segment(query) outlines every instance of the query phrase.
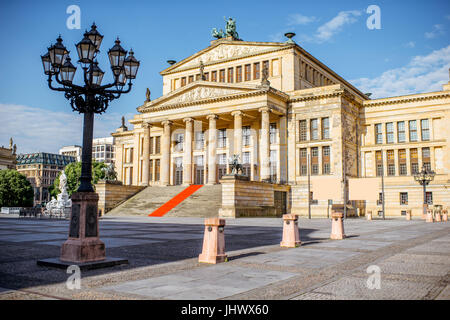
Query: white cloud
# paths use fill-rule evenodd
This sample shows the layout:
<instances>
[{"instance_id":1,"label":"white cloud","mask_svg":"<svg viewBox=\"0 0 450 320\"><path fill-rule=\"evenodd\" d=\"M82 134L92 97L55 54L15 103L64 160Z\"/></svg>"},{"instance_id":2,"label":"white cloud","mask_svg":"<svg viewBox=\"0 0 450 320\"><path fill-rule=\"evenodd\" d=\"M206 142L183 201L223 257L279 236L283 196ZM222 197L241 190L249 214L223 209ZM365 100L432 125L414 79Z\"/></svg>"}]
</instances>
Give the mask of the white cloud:
<instances>
[{"instance_id":1,"label":"white cloud","mask_svg":"<svg viewBox=\"0 0 450 320\"><path fill-rule=\"evenodd\" d=\"M324 42L329 40L336 34L342 31L343 27L347 25L351 24L357 21L357 17L361 16L362 12L355 10L351 11L343 11L339 12L337 16L332 19L318 28L314 38L319 42Z\"/></svg>"},{"instance_id":2,"label":"white cloud","mask_svg":"<svg viewBox=\"0 0 450 320\"><path fill-rule=\"evenodd\" d=\"M274 42L283 42L287 40L284 36L284 34L283 32L279 32L274 34L269 35L269 41Z\"/></svg>"},{"instance_id":3,"label":"white cloud","mask_svg":"<svg viewBox=\"0 0 450 320\"><path fill-rule=\"evenodd\" d=\"M11 136L17 146L17 153L27 153L40 151L45 152L57 153L60 148L65 145L82 144L82 123L83 115L73 112L61 112L21 105L5 104L0 104L0 145L8 145ZM94 128L94 137L106 137L121 125L121 115L114 113L106 113L95 117ZM130 119L133 114L125 114L126 119Z\"/></svg>"},{"instance_id":4,"label":"white cloud","mask_svg":"<svg viewBox=\"0 0 450 320\"><path fill-rule=\"evenodd\" d=\"M413 41L409 41L408 43L404 44L404 46L410 48L414 48L415 46L415 42Z\"/></svg>"},{"instance_id":5,"label":"white cloud","mask_svg":"<svg viewBox=\"0 0 450 320\"><path fill-rule=\"evenodd\" d=\"M441 24L437 24L433 26L433 30L430 32L426 32L425 34L425 38L430 39L432 39L445 34L444 26Z\"/></svg>"},{"instance_id":6,"label":"white cloud","mask_svg":"<svg viewBox=\"0 0 450 320\"><path fill-rule=\"evenodd\" d=\"M292 14L288 16L288 20L287 25L291 26L296 25L305 25L319 20L316 17L312 16L310 16L310 17L299 14Z\"/></svg>"},{"instance_id":7,"label":"white cloud","mask_svg":"<svg viewBox=\"0 0 450 320\"><path fill-rule=\"evenodd\" d=\"M379 76L372 79L362 78L349 81L363 92L371 92L373 98L379 98L403 95L416 93L437 91L442 90L442 85L448 81L449 74L448 72L450 65L450 45L434 51L427 55L414 57L406 66L389 70L384 72Z\"/></svg>"}]
</instances>

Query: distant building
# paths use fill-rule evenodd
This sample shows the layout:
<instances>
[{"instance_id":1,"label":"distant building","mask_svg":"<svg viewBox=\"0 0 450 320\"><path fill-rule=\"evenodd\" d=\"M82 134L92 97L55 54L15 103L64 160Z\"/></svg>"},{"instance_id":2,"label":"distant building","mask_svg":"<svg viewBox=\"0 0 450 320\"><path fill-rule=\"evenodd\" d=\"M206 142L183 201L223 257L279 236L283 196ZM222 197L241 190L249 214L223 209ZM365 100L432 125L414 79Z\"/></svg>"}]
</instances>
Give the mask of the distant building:
<instances>
[{"instance_id":1,"label":"distant building","mask_svg":"<svg viewBox=\"0 0 450 320\"><path fill-rule=\"evenodd\" d=\"M74 145L70 146L66 146L62 147L59 151L59 154L62 155L71 156L76 158L76 161L80 162L81 160L82 151L82 147L77 145Z\"/></svg>"},{"instance_id":2,"label":"distant building","mask_svg":"<svg viewBox=\"0 0 450 320\"><path fill-rule=\"evenodd\" d=\"M36 153L24 154L17 155L17 163L16 165L17 171L26 176L28 181L32 184L34 191L34 205L45 203L50 200L50 195L48 189L53 183L59 172L63 170L66 165L76 161L75 157L63 155L40 152Z\"/></svg>"},{"instance_id":3,"label":"distant building","mask_svg":"<svg viewBox=\"0 0 450 320\"><path fill-rule=\"evenodd\" d=\"M115 156L114 147L114 137L107 137L103 138L99 138L93 139L92 150L92 159L98 162L103 162L107 164L114 163Z\"/></svg>"},{"instance_id":4,"label":"distant building","mask_svg":"<svg viewBox=\"0 0 450 320\"><path fill-rule=\"evenodd\" d=\"M10 145L8 149L3 146L0 147L0 170L7 169L15 169L16 167L16 147L15 143L13 146L13 142L11 137L10 141Z\"/></svg>"}]
</instances>

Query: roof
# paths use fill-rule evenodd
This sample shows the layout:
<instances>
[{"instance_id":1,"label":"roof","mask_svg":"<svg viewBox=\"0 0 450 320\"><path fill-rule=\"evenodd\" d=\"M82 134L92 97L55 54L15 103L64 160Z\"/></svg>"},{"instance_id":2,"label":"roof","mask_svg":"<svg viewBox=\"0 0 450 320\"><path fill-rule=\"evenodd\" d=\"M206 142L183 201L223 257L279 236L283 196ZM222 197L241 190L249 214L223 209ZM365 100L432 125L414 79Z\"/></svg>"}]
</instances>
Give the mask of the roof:
<instances>
[{"instance_id":1,"label":"roof","mask_svg":"<svg viewBox=\"0 0 450 320\"><path fill-rule=\"evenodd\" d=\"M76 162L76 157L69 156L65 155L54 154L50 153L38 152L39 153L21 154L17 156L17 165L34 164L57 165L61 166L65 166L72 162Z\"/></svg>"}]
</instances>

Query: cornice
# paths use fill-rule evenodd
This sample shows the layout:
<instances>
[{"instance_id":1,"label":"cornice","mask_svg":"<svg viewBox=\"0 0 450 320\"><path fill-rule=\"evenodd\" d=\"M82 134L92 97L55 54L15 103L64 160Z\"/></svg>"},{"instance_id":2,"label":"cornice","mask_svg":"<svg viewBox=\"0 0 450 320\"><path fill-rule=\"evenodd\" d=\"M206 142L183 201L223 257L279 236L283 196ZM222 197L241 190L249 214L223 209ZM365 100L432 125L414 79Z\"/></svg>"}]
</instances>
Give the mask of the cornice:
<instances>
[{"instance_id":1,"label":"cornice","mask_svg":"<svg viewBox=\"0 0 450 320\"><path fill-rule=\"evenodd\" d=\"M378 106L395 104L404 103L418 102L431 100L436 99L441 99L450 98L450 91L441 91L439 92L435 92L420 94L409 95L405 96L401 96L388 98L384 98L373 100L364 101L363 104L364 107L374 107Z\"/></svg>"}]
</instances>

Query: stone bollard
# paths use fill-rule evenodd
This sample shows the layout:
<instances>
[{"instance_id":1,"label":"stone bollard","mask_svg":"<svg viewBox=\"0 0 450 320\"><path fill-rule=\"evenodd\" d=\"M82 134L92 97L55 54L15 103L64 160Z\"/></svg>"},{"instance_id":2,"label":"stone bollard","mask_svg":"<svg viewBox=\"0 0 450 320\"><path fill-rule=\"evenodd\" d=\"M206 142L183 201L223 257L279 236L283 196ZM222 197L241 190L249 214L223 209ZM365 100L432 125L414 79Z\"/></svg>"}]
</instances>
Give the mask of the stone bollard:
<instances>
[{"instance_id":1,"label":"stone bollard","mask_svg":"<svg viewBox=\"0 0 450 320\"><path fill-rule=\"evenodd\" d=\"M205 221L205 228L202 253L199 256L199 262L208 263L214 264L227 261L227 256L225 253L225 237L224 235L225 219L213 218L206 218Z\"/></svg>"},{"instance_id":2,"label":"stone bollard","mask_svg":"<svg viewBox=\"0 0 450 320\"><path fill-rule=\"evenodd\" d=\"M442 221L445 222L449 221L448 220L448 211L449 210L445 209L441 212L443 213L442 217Z\"/></svg>"},{"instance_id":3,"label":"stone bollard","mask_svg":"<svg viewBox=\"0 0 450 320\"><path fill-rule=\"evenodd\" d=\"M372 220L372 210L368 210L367 212L366 219L368 220Z\"/></svg>"},{"instance_id":4,"label":"stone bollard","mask_svg":"<svg viewBox=\"0 0 450 320\"><path fill-rule=\"evenodd\" d=\"M441 210L437 209L439 210L435 210L434 212L435 220L436 222L440 222L442 221L441 218Z\"/></svg>"},{"instance_id":5,"label":"stone bollard","mask_svg":"<svg viewBox=\"0 0 450 320\"><path fill-rule=\"evenodd\" d=\"M331 216L332 220L332 229L331 233L330 238L336 240L344 239L345 237L344 231L343 218L344 214L343 213L344 205L340 205L338 204L336 205L332 205L332 212Z\"/></svg>"},{"instance_id":6,"label":"stone bollard","mask_svg":"<svg viewBox=\"0 0 450 320\"><path fill-rule=\"evenodd\" d=\"M432 209L427 209L426 220L426 222L434 222Z\"/></svg>"},{"instance_id":7,"label":"stone bollard","mask_svg":"<svg viewBox=\"0 0 450 320\"><path fill-rule=\"evenodd\" d=\"M411 220L412 219L411 210L412 209L408 209L407 211L406 209L406 220Z\"/></svg>"},{"instance_id":8,"label":"stone bollard","mask_svg":"<svg viewBox=\"0 0 450 320\"><path fill-rule=\"evenodd\" d=\"M301 244L299 233L298 222L298 217L297 215L289 214L284 214L283 217L283 236L282 241L280 244L281 247L285 247L292 248L300 246Z\"/></svg>"}]
</instances>

